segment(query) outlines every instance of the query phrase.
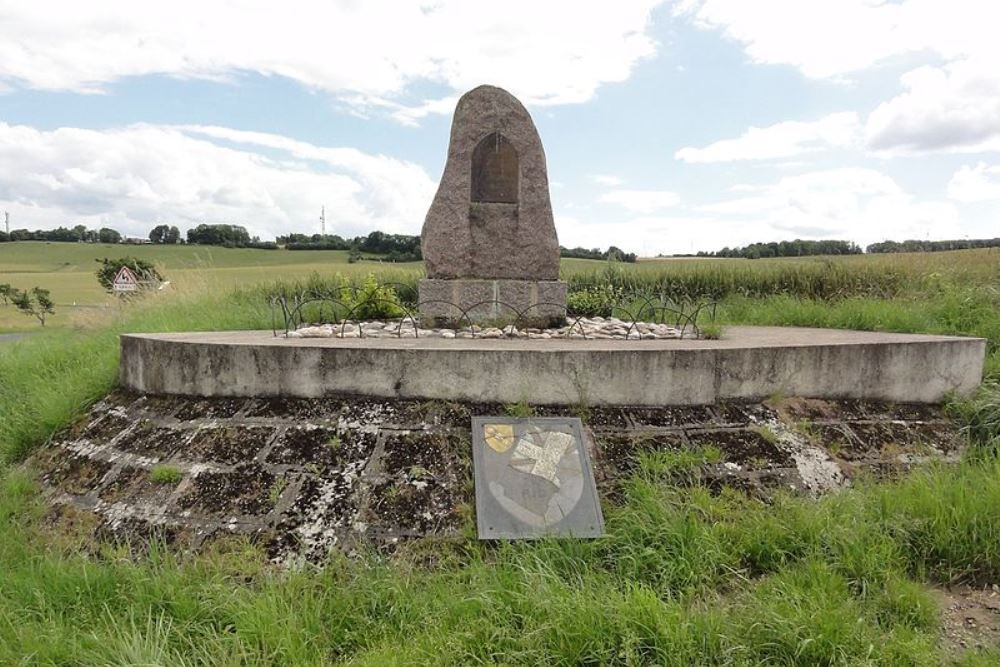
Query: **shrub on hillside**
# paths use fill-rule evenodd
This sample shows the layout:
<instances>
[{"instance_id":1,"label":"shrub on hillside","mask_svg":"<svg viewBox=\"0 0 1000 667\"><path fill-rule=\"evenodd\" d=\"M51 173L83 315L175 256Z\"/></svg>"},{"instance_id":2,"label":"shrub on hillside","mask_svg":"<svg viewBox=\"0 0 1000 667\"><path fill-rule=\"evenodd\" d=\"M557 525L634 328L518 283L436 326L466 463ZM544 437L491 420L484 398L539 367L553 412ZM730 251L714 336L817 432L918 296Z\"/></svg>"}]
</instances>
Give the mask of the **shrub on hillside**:
<instances>
[{"instance_id":1,"label":"shrub on hillside","mask_svg":"<svg viewBox=\"0 0 1000 667\"><path fill-rule=\"evenodd\" d=\"M51 299L49 290L38 287L34 287L30 290L23 291L15 290L12 297L12 303L26 315L33 316L39 320L40 324L44 327L48 315L54 314L54 303Z\"/></svg>"},{"instance_id":2,"label":"shrub on hillside","mask_svg":"<svg viewBox=\"0 0 1000 667\"><path fill-rule=\"evenodd\" d=\"M567 310L572 315L593 317L597 316L608 317L612 315L615 307L621 305L623 295L621 289L606 283L591 285L569 292L567 299Z\"/></svg>"},{"instance_id":3,"label":"shrub on hillside","mask_svg":"<svg viewBox=\"0 0 1000 667\"><path fill-rule=\"evenodd\" d=\"M95 260L102 266L95 272L100 285L108 292L113 293L114 278L123 267L128 267L140 281L140 287L158 284L163 281L163 277L152 263L136 257L127 256L118 258L104 258Z\"/></svg>"},{"instance_id":4,"label":"shrub on hillside","mask_svg":"<svg viewBox=\"0 0 1000 667\"><path fill-rule=\"evenodd\" d=\"M9 284L5 283L0 285L0 302L4 305L11 303L13 298L16 294L17 290Z\"/></svg>"}]
</instances>

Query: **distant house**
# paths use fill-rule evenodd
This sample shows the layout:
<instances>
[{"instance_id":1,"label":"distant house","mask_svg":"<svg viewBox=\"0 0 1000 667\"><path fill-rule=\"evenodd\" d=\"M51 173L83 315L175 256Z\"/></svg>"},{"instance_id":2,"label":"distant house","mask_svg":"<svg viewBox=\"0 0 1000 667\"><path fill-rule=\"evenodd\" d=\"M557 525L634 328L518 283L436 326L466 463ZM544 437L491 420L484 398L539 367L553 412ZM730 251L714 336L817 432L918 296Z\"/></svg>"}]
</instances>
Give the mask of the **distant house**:
<instances>
[{"instance_id":1,"label":"distant house","mask_svg":"<svg viewBox=\"0 0 1000 667\"><path fill-rule=\"evenodd\" d=\"M126 237L123 242L126 244L139 245L152 244L151 240L147 238L137 237Z\"/></svg>"}]
</instances>

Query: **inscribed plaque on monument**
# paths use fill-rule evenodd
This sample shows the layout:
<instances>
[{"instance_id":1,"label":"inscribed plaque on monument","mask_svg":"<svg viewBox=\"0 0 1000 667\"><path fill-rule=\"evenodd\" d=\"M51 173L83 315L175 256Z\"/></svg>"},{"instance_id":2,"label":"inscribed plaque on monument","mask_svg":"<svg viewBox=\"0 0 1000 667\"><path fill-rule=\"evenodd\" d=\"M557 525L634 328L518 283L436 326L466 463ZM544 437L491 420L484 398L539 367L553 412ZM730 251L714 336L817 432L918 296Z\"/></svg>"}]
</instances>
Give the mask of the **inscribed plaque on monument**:
<instances>
[{"instance_id":1,"label":"inscribed plaque on monument","mask_svg":"<svg viewBox=\"0 0 1000 667\"><path fill-rule=\"evenodd\" d=\"M521 418L480 416L472 418L474 468L478 535L480 539L556 537L597 537L603 535L603 520L592 471L582 436L582 424L578 418Z\"/></svg>"}]
</instances>

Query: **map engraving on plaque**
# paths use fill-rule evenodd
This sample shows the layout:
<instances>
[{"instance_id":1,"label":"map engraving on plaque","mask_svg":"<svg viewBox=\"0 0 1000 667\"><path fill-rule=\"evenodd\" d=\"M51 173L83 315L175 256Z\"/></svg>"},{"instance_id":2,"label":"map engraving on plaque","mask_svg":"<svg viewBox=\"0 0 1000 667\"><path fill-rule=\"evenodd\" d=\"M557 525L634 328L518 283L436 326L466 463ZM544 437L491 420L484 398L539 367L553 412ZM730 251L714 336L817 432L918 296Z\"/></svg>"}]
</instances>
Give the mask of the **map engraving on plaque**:
<instances>
[{"instance_id":1,"label":"map engraving on plaque","mask_svg":"<svg viewBox=\"0 0 1000 667\"><path fill-rule=\"evenodd\" d=\"M579 419L557 417L533 418L489 417L472 417L477 525L479 539L497 539L555 537L597 537L603 535L603 519Z\"/></svg>"}]
</instances>

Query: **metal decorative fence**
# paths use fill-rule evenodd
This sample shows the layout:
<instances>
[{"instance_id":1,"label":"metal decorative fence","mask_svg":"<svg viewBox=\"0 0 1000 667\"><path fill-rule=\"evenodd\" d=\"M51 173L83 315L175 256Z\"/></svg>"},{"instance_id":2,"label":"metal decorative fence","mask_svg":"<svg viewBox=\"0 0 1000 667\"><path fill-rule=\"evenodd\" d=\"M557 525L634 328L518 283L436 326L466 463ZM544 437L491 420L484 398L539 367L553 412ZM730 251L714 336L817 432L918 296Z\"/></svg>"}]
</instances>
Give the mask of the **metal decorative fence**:
<instances>
[{"instance_id":1,"label":"metal decorative fence","mask_svg":"<svg viewBox=\"0 0 1000 667\"><path fill-rule=\"evenodd\" d=\"M334 337L343 337L356 331L359 337L365 337L364 323L376 320L395 325L394 335L398 337L420 337L422 331L419 314L424 306L446 307L455 313L449 322L467 338L480 338L488 327L478 326L481 319L471 316L485 308L502 315L490 319L504 322L499 328L506 331L526 331L529 338L545 331L559 330L563 336L591 338L585 325L594 322L599 316L567 313L565 325L544 330L533 326L532 313L540 309L565 308L564 304L541 302L520 309L501 300L485 300L463 306L443 300L420 300L411 284L386 282L379 284L372 294L370 286L344 286L329 290L308 289L293 293L283 293L270 297L273 335L288 334L307 326L331 325L337 327ZM717 301L674 300L655 295L632 294L606 306L611 315L603 321L615 321L625 328L624 339L640 339L639 325L668 325L680 332L678 337L701 338L704 318L714 323L717 312ZM348 325L355 325L356 329L348 331Z\"/></svg>"}]
</instances>

